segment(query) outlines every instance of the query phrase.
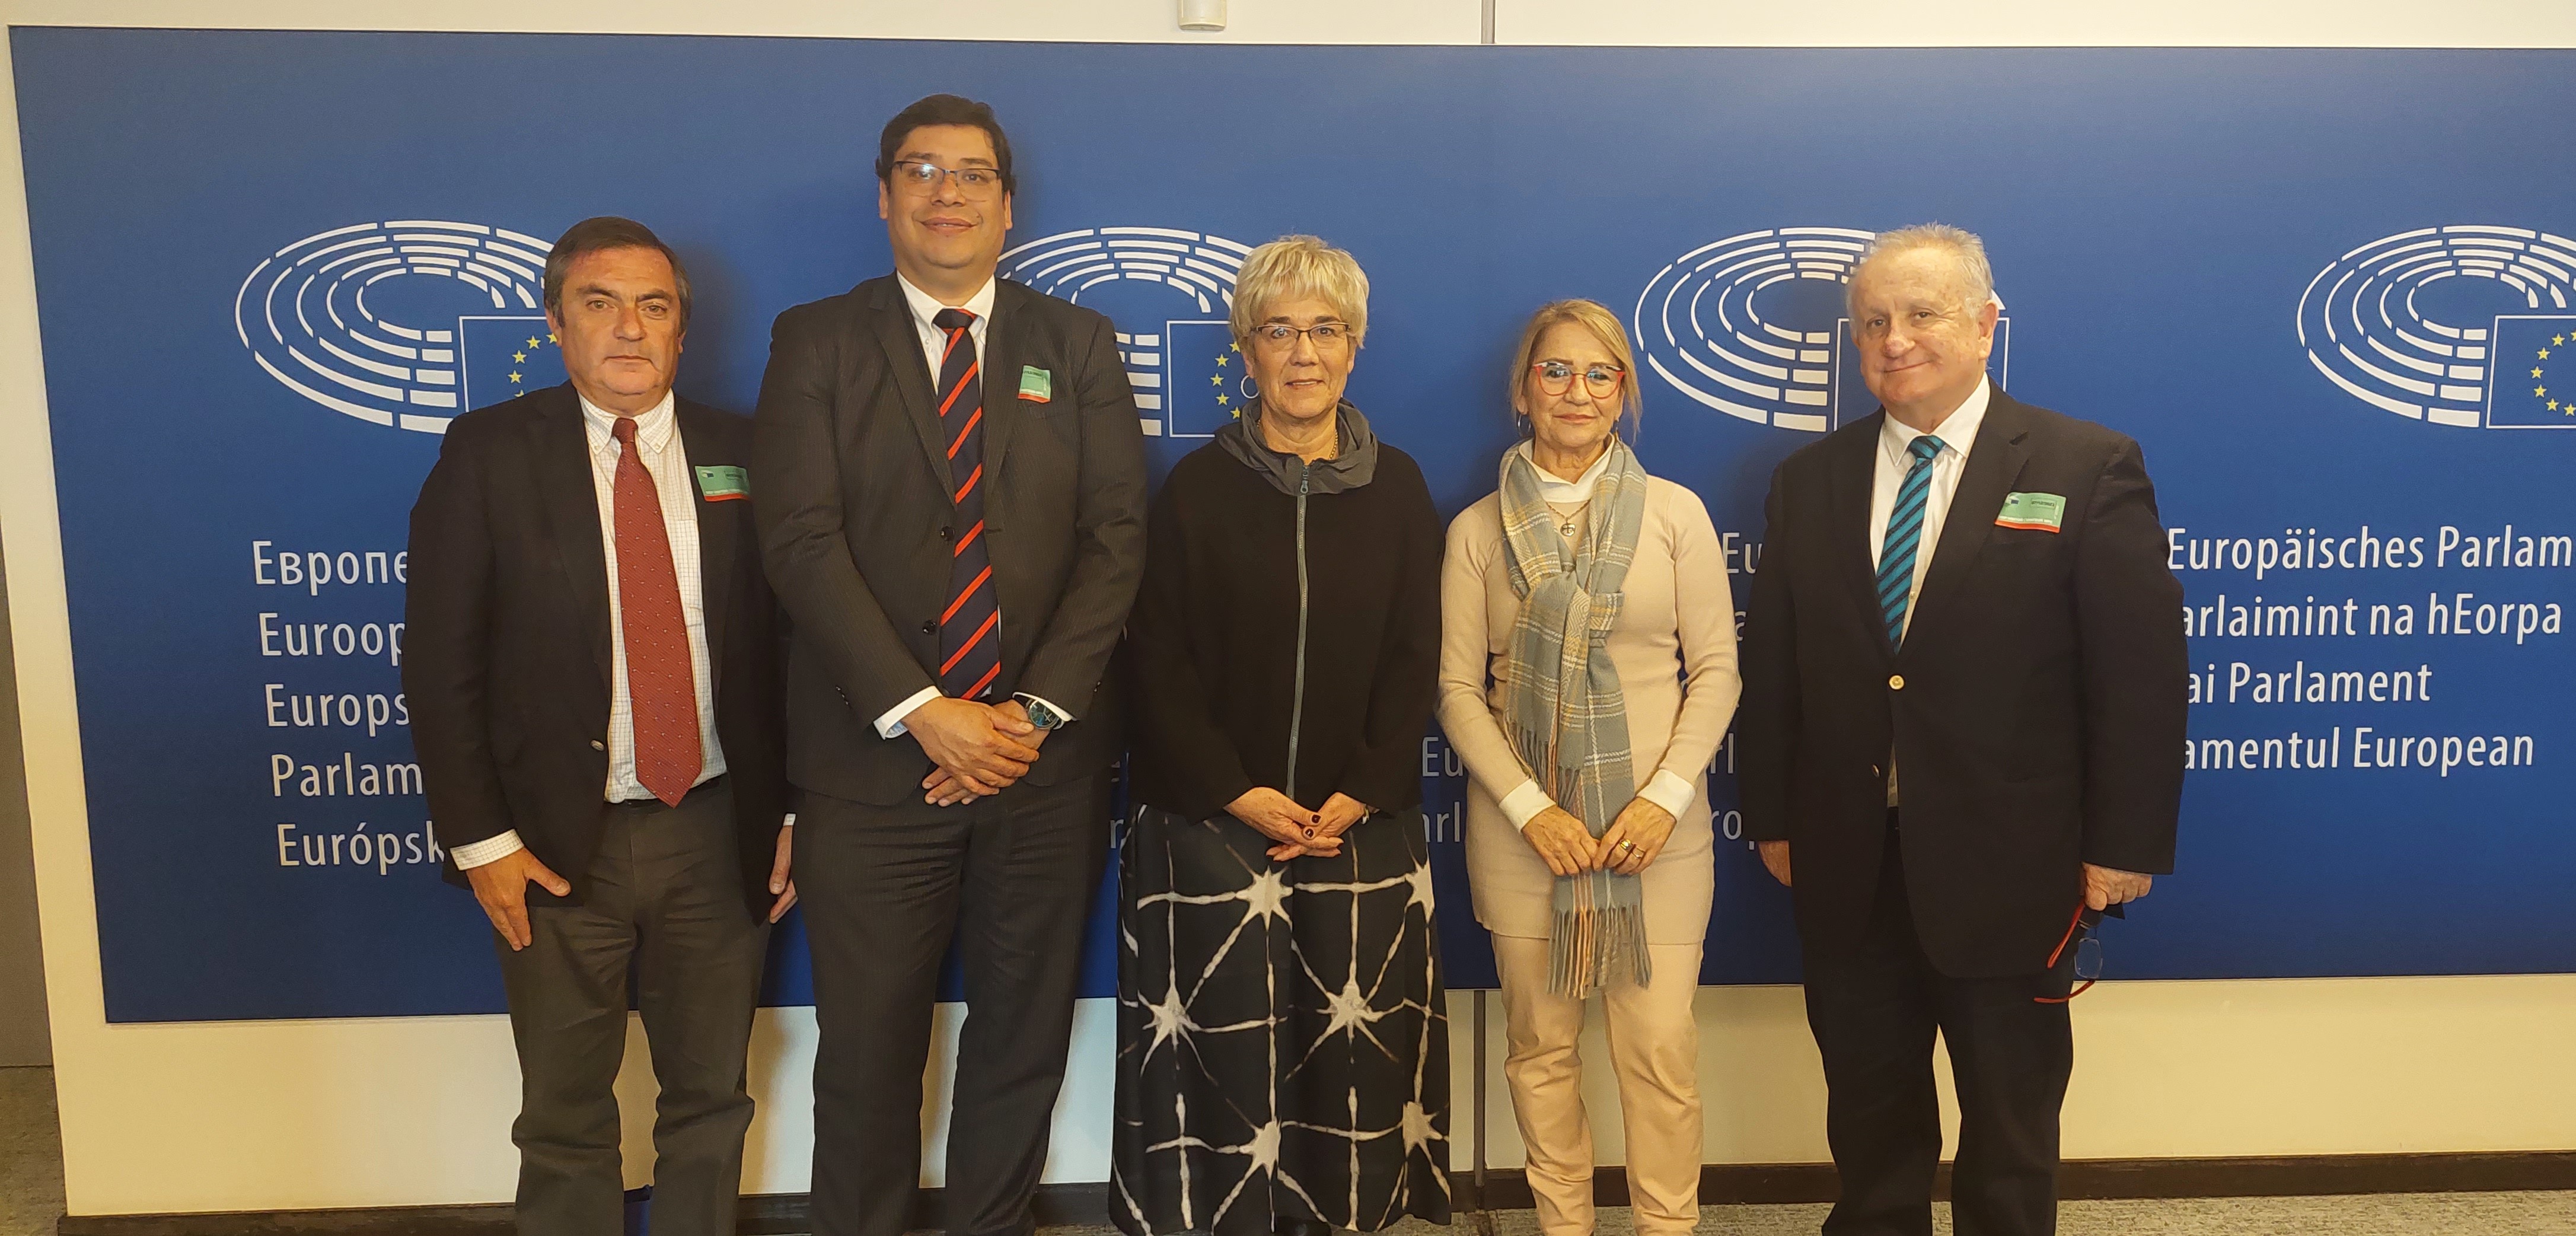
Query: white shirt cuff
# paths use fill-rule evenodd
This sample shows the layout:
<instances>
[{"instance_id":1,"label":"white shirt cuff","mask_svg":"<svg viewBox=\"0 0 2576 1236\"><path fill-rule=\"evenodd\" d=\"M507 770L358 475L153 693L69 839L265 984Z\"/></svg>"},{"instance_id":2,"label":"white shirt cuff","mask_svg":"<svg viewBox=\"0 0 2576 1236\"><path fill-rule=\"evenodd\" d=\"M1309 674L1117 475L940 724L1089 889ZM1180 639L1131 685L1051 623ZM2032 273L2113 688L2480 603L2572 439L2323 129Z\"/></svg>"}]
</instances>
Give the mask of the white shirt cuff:
<instances>
[{"instance_id":1,"label":"white shirt cuff","mask_svg":"<svg viewBox=\"0 0 2576 1236\"><path fill-rule=\"evenodd\" d=\"M484 840L459 846L450 847L449 852L460 870L468 870L489 864L526 848L518 833L513 829Z\"/></svg>"},{"instance_id":2,"label":"white shirt cuff","mask_svg":"<svg viewBox=\"0 0 2576 1236\"><path fill-rule=\"evenodd\" d=\"M909 732L903 722L903 718L929 700L939 698L941 694L936 685L925 688L898 704L875 720L874 726L881 737L888 739L900 737Z\"/></svg>"},{"instance_id":3,"label":"white shirt cuff","mask_svg":"<svg viewBox=\"0 0 2576 1236\"><path fill-rule=\"evenodd\" d=\"M1667 769L1659 769L1647 785L1638 791L1637 796L1665 810L1678 822L1691 807L1697 798L1697 788L1689 781Z\"/></svg>"},{"instance_id":4,"label":"white shirt cuff","mask_svg":"<svg viewBox=\"0 0 2576 1236\"><path fill-rule=\"evenodd\" d=\"M1499 806L1515 829L1524 828L1534 817L1557 804L1532 777L1499 801Z\"/></svg>"}]
</instances>

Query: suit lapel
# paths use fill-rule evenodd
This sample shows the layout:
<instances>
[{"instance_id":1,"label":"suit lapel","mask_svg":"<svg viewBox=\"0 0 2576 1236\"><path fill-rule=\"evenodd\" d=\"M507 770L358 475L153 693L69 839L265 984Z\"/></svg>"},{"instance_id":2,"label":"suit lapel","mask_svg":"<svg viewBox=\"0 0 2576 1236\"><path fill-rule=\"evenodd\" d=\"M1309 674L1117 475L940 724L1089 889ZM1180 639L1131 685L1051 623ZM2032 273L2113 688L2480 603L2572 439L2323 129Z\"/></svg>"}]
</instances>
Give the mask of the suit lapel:
<instances>
[{"instance_id":1,"label":"suit lapel","mask_svg":"<svg viewBox=\"0 0 2576 1236\"><path fill-rule=\"evenodd\" d=\"M686 481L691 486L696 516L701 567L701 596L710 696L718 693L725 645L724 634L732 596L741 518L749 502L737 500L709 502L695 472L696 466L740 463L716 439L701 419L705 414L693 404L675 400L675 412L690 470Z\"/></svg>"},{"instance_id":2,"label":"suit lapel","mask_svg":"<svg viewBox=\"0 0 2576 1236\"><path fill-rule=\"evenodd\" d=\"M895 276L888 275L878 282L871 300L872 313L869 330L882 350L902 399L905 414L912 421L942 493L950 492L945 439L938 422L934 389L936 375L930 373L915 323Z\"/></svg>"},{"instance_id":3,"label":"suit lapel","mask_svg":"<svg viewBox=\"0 0 2576 1236\"><path fill-rule=\"evenodd\" d=\"M1026 314L1017 285L997 280L995 300L983 350L982 388L983 402L983 464L988 487L999 479L1009 442L1024 413L1018 394L1021 350L1019 338ZM1000 530L1003 510L990 496L998 490L987 487L986 524L988 530Z\"/></svg>"},{"instance_id":4,"label":"suit lapel","mask_svg":"<svg viewBox=\"0 0 2576 1236\"><path fill-rule=\"evenodd\" d=\"M578 400L568 385L526 396L549 401L529 423L534 473L559 560L579 619L594 655L600 685L607 686L613 669L602 524L587 437Z\"/></svg>"},{"instance_id":5,"label":"suit lapel","mask_svg":"<svg viewBox=\"0 0 2576 1236\"><path fill-rule=\"evenodd\" d=\"M2022 408L1997 388L1992 393L1989 406L1946 514L1943 531L1916 601L1910 631L1921 632L1927 619L1941 611L1952 596L1959 591L1990 534L1995 516L2027 458L2030 423Z\"/></svg>"},{"instance_id":6,"label":"suit lapel","mask_svg":"<svg viewBox=\"0 0 2576 1236\"><path fill-rule=\"evenodd\" d=\"M1884 657L1891 652L1884 634L1885 625L1877 602L1871 540L1884 530L1870 527L1876 462L1884 411L1862 422L1839 446L1829 465L1831 480L1827 550L1865 616L1869 628L1880 633L1874 643Z\"/></svg>"}]
</instances>

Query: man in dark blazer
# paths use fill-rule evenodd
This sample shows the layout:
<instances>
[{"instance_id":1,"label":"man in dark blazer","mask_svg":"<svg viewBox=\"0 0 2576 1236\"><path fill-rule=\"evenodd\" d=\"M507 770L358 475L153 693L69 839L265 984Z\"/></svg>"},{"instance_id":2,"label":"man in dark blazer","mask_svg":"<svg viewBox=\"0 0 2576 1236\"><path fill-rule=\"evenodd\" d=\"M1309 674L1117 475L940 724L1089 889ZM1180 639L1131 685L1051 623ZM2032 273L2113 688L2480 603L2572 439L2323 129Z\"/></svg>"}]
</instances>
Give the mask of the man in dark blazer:
<instances>
[{"instance_id":1,"label":"man in dark blazer","mask_svg":"<svg viewBox=\"0 0 2576 1236\"><path fill-rule=\"evenodd\" d=\"M1998 310L1982 243L1959 229L1929 225L1883 234L1852 275L1849 302L1865 380L1884 409L1794 454L1775 470L1745 631L1741 793L1746 830L1771 872L1795 893L1810 1022L1829 1082L1828 1133L1842 1194L1823 1230L1834 1236L1927 1236L1940 1130L1931 1058L1936 1028L1950 1051L1962 1114L1951 1196L1961 1236L2053 1232L2060 1111L2072 1064L2069 998L2086 916L2143 895L2174 858L2187 692L2180 586L2166 567L2166 542L2137 443L2102 427L2017 402L1985 378Z\"/></svg>"},{"instance_id":2,"label":"man in dark blazer","mask_svg":"<svg viewBox=\"0 0 2576 1236\"><path fill-rule=\"evenodd\" d=\"M778 316L756 420L762 538L769 575L795 624L788 670L790 780L801 790L802 879L818 1016L812 1221L819 1236L901 1236L918 1181L922 1085L937 977L952 936L963 959L968 1014L958 1044L947 1158L945 1229L959 1236L1027 1233L1068 1048L1083 934L1107 854L1109 770L1121 747L1121 725L1107 667L1140 581L1146 487L1139 418L1108 319L995 277L1015 190L1011 148L989 107L953 95L930 95L885 125L875 171L896 272Z\"/></svg>"},{"instance_id":3,"label":"man in dark blazer","mask_svg":"<svg viewBox=\"0 0 2576 1236\"><path fill-rule=\"evenodd\" d=\"M523 1155L515 1219L523 1234L611 1236L624 1230L619 1112L612 1088L624 1053L630 986L640 1009L659 1085L653 1230L698 1235L733 1233L745 1133L752 1117L745 1062L770 923L792 904L777 605L762 573L750 504L751 423L671 394L691 297L679 259L640 223L603 216L574 225L550 251L543 275L548 330L559 344L571 382L467 413L453 421L411 516L404 679L431 814L455 882L469 884L493 925L523 1078L523 1107L512 1134Z\"/></svg>"}]
</instances>

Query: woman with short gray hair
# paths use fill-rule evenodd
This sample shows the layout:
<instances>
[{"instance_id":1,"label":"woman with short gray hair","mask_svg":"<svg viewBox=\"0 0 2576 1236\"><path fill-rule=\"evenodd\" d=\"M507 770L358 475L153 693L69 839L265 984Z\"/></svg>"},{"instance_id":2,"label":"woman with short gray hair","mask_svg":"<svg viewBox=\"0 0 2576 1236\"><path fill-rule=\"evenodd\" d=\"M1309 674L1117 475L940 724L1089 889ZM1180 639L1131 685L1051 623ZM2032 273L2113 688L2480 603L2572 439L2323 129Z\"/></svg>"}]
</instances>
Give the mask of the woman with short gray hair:
<instances>
[{"instance_id":1,"label":"woman with short gray hair","mask_svg":"<svg viewBox=\"0 0 2576 1236\"><path fill-rule=\"evenodd\" d=\"M1254 249L1242 265L1231 317L1235 351L1258 392L1213 440L1177 463L1150 509L1146 573L1129 629L1137 718L1131 744L1133 819L1120 847L1120 1034L1110 1213L1131 1236L1193 1231L1225 1236L1327 1236L1329 1229L1377 1230L1410 1215L1447 1223L1447 1043L1420 786L1420 745L1432 713L1439 642L1439 523L1420 469L1342 396L1367 328L1367 279L1351 256L1312 237L1292 236Z\"/></svg>"}]
</instances>

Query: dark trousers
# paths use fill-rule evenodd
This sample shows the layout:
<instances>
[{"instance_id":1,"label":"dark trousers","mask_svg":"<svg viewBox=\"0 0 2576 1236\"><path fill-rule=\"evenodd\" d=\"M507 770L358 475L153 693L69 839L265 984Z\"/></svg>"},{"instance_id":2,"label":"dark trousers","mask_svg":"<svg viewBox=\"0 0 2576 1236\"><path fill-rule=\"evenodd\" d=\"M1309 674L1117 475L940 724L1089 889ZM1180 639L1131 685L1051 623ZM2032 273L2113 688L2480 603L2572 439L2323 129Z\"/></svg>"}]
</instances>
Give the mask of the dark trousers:
<instances>
[{"instance_id":1,"label":"dark trousers","mask_svg":"<svg viewBox=\"0 0 2576 1236\"><path fill-rule=\"evenodd\" d=\"M1824 955L1810 948L1804 958L1808 1015L1828 1083L1827 1139L1841 1180L1840 1198L1822 1228L1826 1236L1931 1236L1931 1192L1942 1142L1932 1058L1936 1028L1949 1051L1962 1117L1952 1179L1954 1230L1959 1236L2043 1236L2054 1232L2060 1112L2073 1061L2068 1006L2036 1003L2033 996L2067 996L2074 962L2071 947L2055 969L2006 978L1964 979L1943 975L1930 964L1918 941L1894 828L1890 829L1878 892L1862 942L1848 954Z\"/></svg>"},{"instance_id":2,"label":"dark trousers","mask_svg":"<svg viewBox=\"0 0 2576 1236\"><path fill-rule=\"evenodd\" d=\"M533 944L517 952L495 935L523 1078L522 1110L511 1132L522 1157L516 1209L517 1230L525 1236L621 1236L624 1230L619 1111L613 1088L624 1055L631 979L658 1084L652 1224L656 1236L727 1236L734 1232L744 1140L754 1109L746 1088L746 1054L764 961L767 927L744 902L731 794L720 781L689 793L676 808L652 802L606 805L606 833L588 872L589 898L581 905L530 907Z\"/></svg>"},{"instance_id":3,"label":"dark trousers","mask_svg":"<svg viewBox=\"0 0 2576 1236\"><path fill-rule=\"evenodd\" d=\"M962 957L968 1014L957 1049L944 1190L947 1231L958 1236L1026 1236L1067 1056L1084 928L1103 871L1109 838L1108 775L1060 787L1017 786L971 805L877 807L808 793L798 818L798 879L811 951L819 1040L814 1070L813 1230L817 1236L899 1236L907 1230L919 1176L923 1083L938 975L952 936Z\"/></svg>"}]
</instances>

